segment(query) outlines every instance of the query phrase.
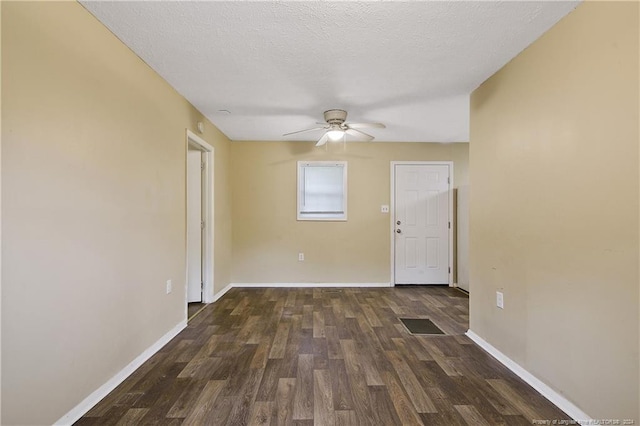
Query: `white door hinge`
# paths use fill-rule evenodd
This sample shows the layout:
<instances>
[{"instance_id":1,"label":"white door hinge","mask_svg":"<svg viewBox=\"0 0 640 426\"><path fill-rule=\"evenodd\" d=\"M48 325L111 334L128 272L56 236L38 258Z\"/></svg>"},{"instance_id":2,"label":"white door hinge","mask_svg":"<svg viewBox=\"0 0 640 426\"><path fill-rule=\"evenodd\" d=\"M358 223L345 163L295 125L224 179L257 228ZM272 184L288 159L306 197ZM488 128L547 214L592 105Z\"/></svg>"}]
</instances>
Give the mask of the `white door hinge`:
<instances>
[{"instance_id":1,"label":"white door hinge","mask_svg":"<svg viewBox=\"0 0 640 426\"><path fill-rule=\"evenodd\" d=\"M206 166L206 163L205 162L201 162L201 170L204 170Z\"/></svg>"},{"instance_id":2,"label":"white door hinge","mask_svg":"<svg viewBox=\"0 0 640 426\"><path fill-rule=\"evenodd\" d=\"M205 222L203 221L201 221L201 229L204 229L205 227Z\"/></svg>"}]
</instances>

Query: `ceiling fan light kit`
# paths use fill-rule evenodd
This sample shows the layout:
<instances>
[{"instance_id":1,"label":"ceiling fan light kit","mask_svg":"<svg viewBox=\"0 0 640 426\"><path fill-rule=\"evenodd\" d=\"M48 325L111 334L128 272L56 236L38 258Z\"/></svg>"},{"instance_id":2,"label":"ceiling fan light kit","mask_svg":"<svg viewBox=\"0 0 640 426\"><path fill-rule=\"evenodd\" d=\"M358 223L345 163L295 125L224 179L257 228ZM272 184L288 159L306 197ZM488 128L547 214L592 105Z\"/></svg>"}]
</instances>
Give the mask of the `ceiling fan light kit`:
<instances>
[{"instance_id":1,"label":"ceiling fan light kit","mask_svg":"<svg viewBox=\"0 0 640 426\"><path fill-rule=\"evenodd\" d=\"M318 130L325 130L325 132L316 143L316 147L324 145L329 141L339 141L348 135L357 139L365 141L371 141L375 137L357 129L366 128L385 128L386 126L381 123L346 123L347 111L340 109L331 109L324 112L324 117L326 125L322 127L317 127L284 134L283 136L287 136L295 134Z\"/></svg>"},{"instance_id":2,"label":"ceiling fan light kit","mask_svg":"<svg viewBox=\"0 0 640 426\"><path fill-rule=\"evenodd\" d=\"M343 137L345 133L343 130L339 129L332 129L328 131L327 130L327 135L330 140L333 141L338 141L343 138Z\"/></svg>"}]
</instances>

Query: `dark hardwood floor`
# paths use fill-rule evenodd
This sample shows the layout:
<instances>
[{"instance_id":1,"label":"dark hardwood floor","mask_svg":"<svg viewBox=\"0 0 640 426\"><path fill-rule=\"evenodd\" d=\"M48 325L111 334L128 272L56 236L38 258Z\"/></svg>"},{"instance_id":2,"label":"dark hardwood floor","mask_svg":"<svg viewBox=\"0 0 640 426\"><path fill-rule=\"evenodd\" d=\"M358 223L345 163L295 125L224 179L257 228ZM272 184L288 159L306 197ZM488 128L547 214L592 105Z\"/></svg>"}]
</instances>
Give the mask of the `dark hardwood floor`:
<instances>
[{"instance_id":1,"label":"dark hardwood floor","mask_svg":"<svg viewBox=\"0 0 640 426\"><path fill-rule=\"evenodd\" d=\"M76 425L138 425L151 424L174 425L313 425L530 425L534 419L569 419L566 415L462 334L468 329L468 297L461 292L447 287L397 287L368 289L233 289L217 302L208 306L190 321L188 327L78 421ZM448 335L442 336L416 336L409 334L398 317L429 318Z\"/></svg>"}]
</instances>

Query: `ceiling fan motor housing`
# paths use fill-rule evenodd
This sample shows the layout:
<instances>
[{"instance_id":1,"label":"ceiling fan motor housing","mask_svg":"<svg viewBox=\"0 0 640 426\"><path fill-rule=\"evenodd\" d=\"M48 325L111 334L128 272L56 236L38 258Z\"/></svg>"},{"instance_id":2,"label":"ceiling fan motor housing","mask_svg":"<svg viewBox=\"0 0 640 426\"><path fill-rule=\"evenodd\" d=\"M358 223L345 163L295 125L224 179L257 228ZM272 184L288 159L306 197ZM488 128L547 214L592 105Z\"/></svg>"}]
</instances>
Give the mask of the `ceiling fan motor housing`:
<instances>
[{"instance_id":1,"label":"ceiling fan motor housing","mask_svg":"<svg viewBox=\"0 0 640 426\"><path fill-rule=\"evenodd\" d=\"M347 116L347 112L343 110L339 109L332 109L324 112L324 117L325 121L329 124L336 124L340 125L345 122Z\"/></svg>"}]
</instances>

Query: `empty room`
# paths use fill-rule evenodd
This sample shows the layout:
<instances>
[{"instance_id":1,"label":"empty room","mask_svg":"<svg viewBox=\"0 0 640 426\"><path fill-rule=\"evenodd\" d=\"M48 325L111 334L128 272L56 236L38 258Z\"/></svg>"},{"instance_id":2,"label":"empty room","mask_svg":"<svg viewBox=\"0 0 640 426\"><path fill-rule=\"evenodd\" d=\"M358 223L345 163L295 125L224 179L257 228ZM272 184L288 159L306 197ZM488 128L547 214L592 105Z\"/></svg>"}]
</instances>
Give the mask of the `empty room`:
<instances>
[{"instance_id":1,"label":"empty room","mask_svg":"<svg viewBox=\"0 0 640 426\"><path fill-rule=\"evenodd\" d=\"M1 425L423 425L640 424L640 4L635 1L174 1L1 1L0 282L1 289L0 420Z\"/></svg>"}]
</instances>

